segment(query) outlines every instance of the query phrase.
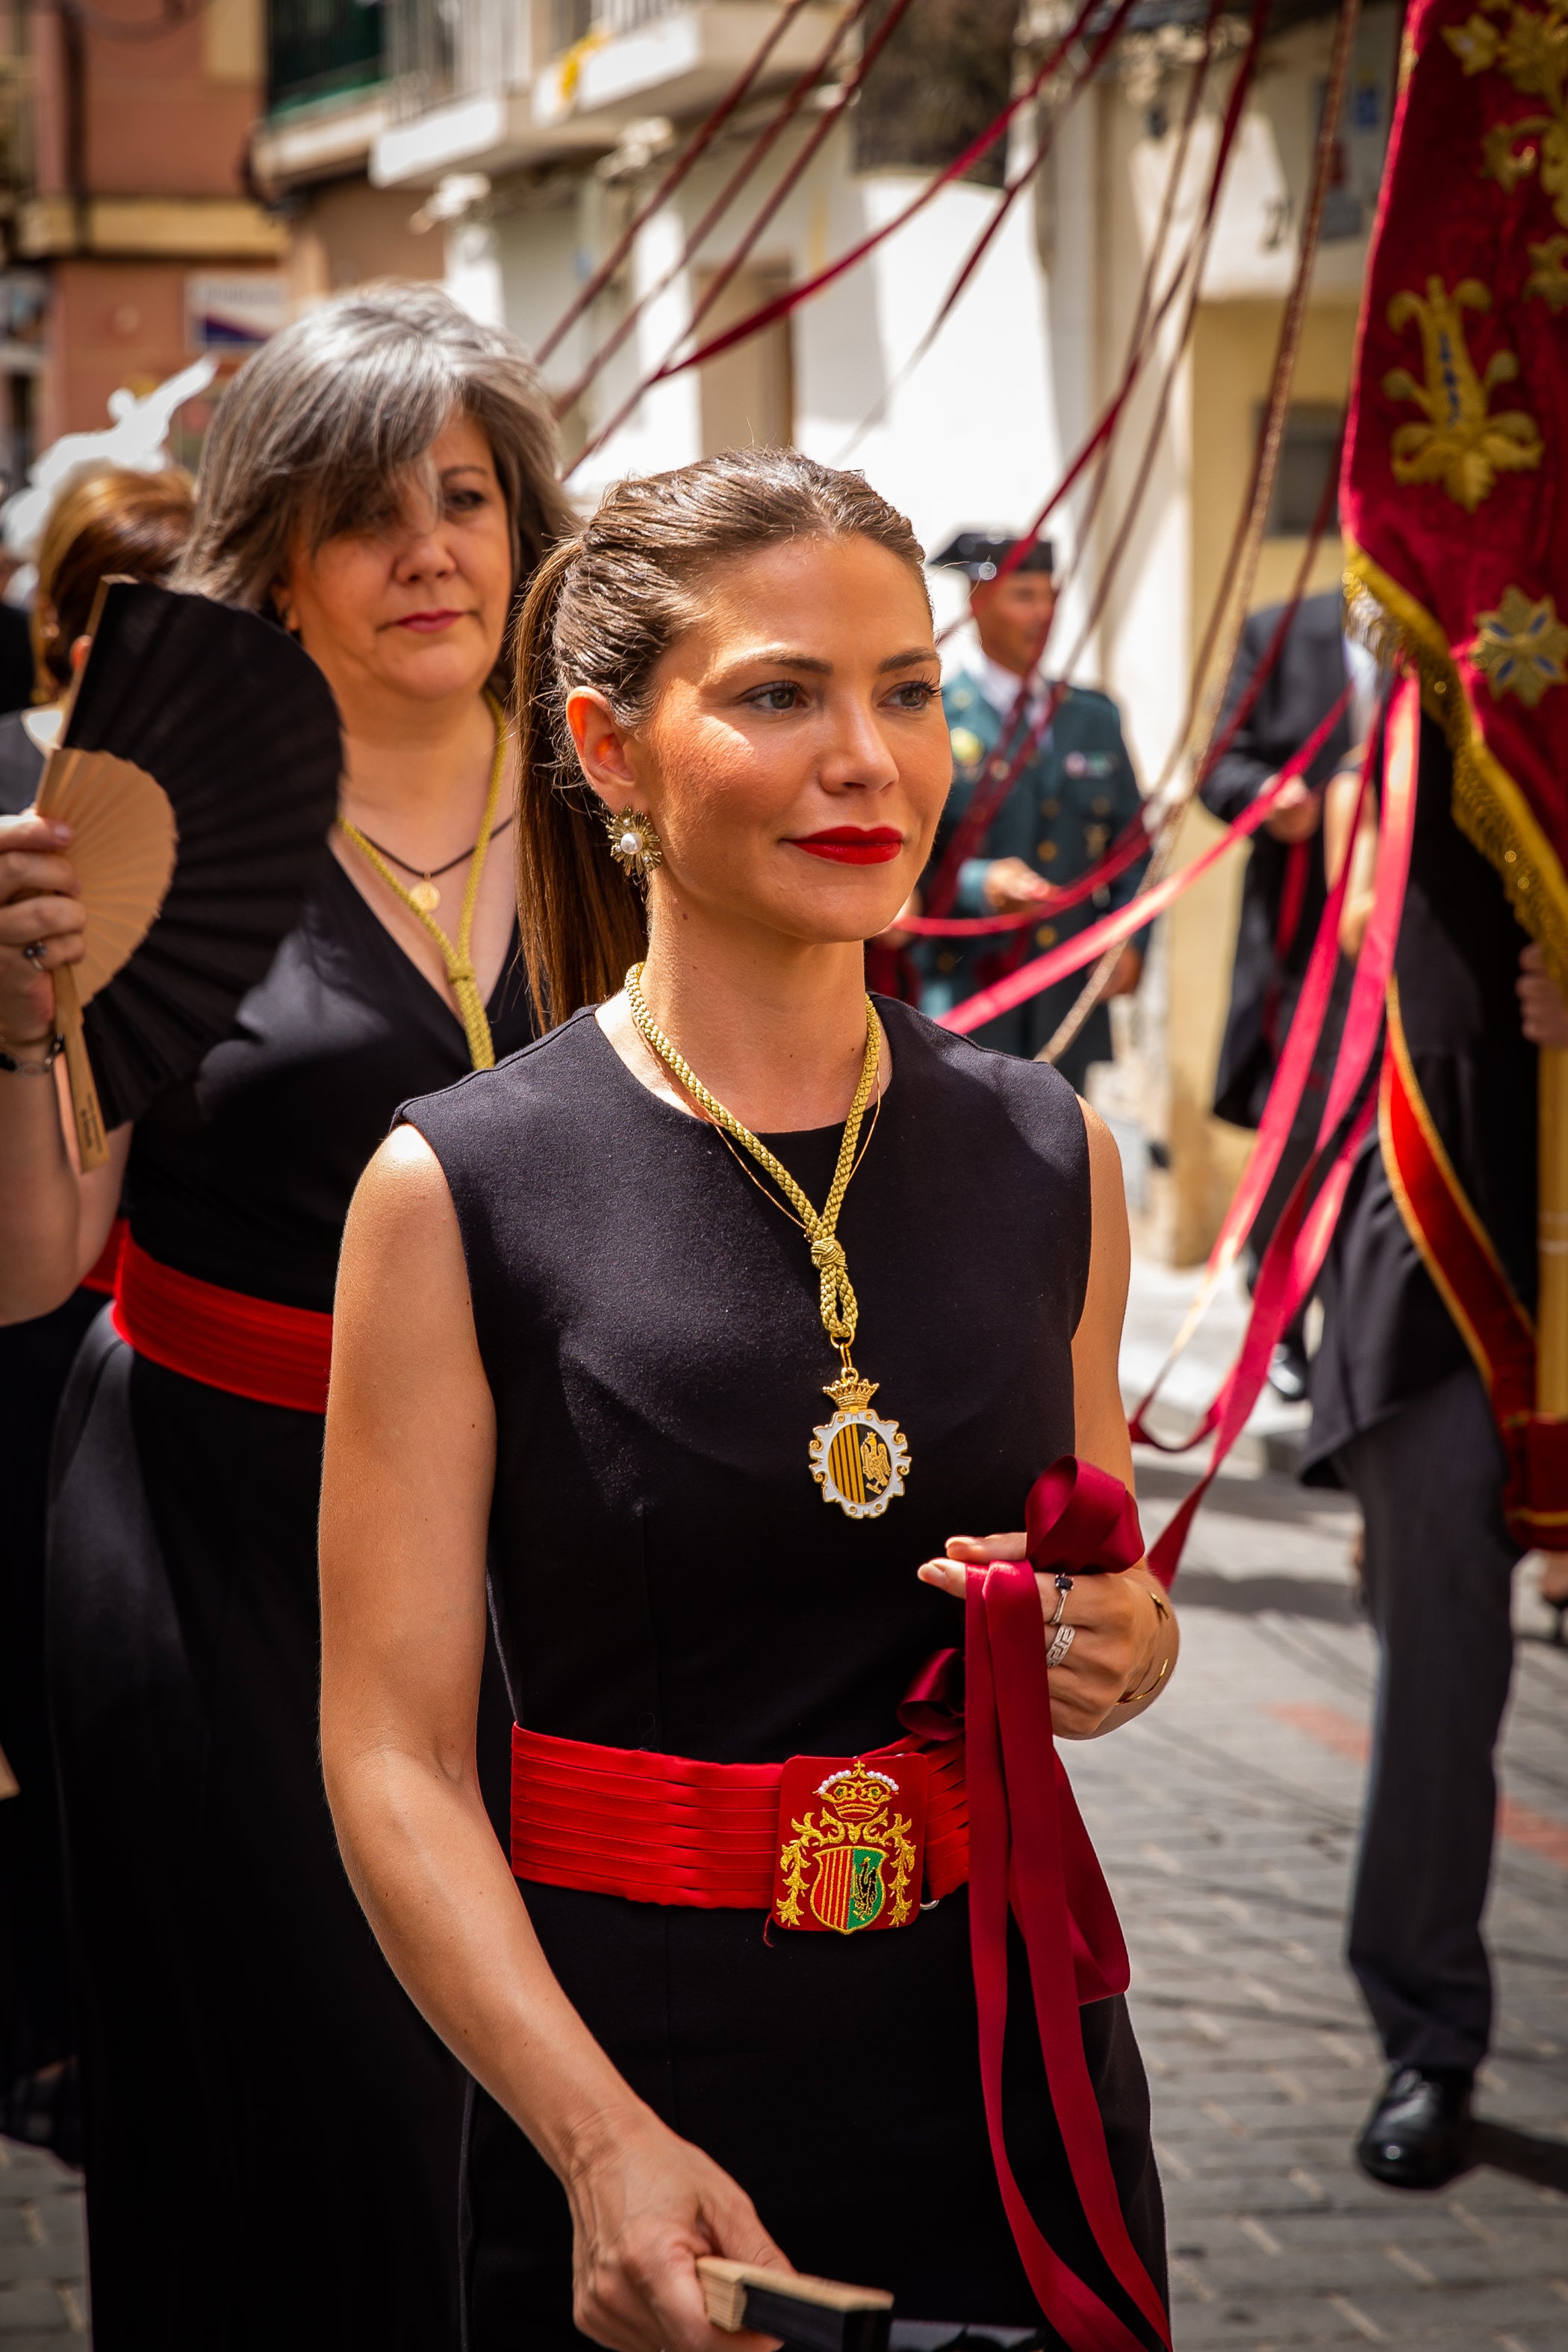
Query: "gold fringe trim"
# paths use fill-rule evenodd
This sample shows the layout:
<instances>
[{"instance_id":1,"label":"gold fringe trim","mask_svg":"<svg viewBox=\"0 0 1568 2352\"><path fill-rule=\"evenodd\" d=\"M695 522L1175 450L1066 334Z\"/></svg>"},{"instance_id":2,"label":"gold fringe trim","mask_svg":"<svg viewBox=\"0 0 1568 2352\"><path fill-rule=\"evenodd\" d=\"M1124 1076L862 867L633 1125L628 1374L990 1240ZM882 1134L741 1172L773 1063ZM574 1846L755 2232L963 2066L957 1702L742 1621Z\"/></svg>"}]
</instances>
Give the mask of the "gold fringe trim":
<instances>
[{"instance_id":1,"label":"gold fringe trim","mask_svg":"<svg viewBox=\"0 0 1568 2352\"><path fill-rule=\"evenodd\" d=\"M1348 538L1344 588L1347 628L1388 666L1401 656L1418 677L1423 708L1444 730L1454 761L1454 813L1458 827L1500 873L1514 912L1524 929L1541 944L1555 980L1568 989L1568 882L1563 865L1517 782L1490 751L1440 624Z\"/></svg>"}]
</instances>

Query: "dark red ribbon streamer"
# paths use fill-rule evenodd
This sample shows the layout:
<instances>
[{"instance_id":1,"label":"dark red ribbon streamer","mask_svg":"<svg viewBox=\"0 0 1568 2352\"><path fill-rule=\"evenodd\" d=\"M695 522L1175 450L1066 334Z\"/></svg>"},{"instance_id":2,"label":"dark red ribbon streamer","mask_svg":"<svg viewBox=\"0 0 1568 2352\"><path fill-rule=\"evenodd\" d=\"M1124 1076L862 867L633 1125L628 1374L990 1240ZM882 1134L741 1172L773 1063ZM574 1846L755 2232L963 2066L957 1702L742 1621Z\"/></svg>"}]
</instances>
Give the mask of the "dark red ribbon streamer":
<instances>
[{"instance_id":1,"label":"dark red ribbon streamer","mask_svg":"<svg viewBox=\"0 0 1568 2352\"><path fill-rule=\"evenodd\" d=\"M1267 819L1285 785L1310 765L1349 702L1350 687L1312 735L1268 786L1265 787L1226 833L1190 863L1121 908L1090 924L1070 940L941 1014L936 1024L966 1034L1095 961L1108 947L1126 940L1162 913L1240 839L1249 837Z\"/></svg>"},{"instance_id":2,"label":"dark red ribbon streamer","mask_svg":"<svg viewBox=\"0 0 1568 2352\"><path fill-rule=\"evenodd\" d=\"M1026 1948L1039 2042L1055 2113L1084 2215L1113 2278L1161 2347L1171 2345L1168 2317L1127 2231L1083 2045L1074 1922L1067 1899L1067 1854L1089 1841L1053 1738L1037 1570L1121 1570L1142 1555L1135 1507L1122 1484L1092 1465L1068 1457L1054 1465L1031 1492L1026 1515L1031 1558L968 1571L966 1604L966 1736L970 1811L970 1923L984 2098L994 2162L1015 2242L1041 2310L1071 2352L1147 2352L1147 2342L1055 2252L1028 2208L1007 2156L1003 2112L1003 2057L1007 2010L1007 1918L1011 1907ZM1078 1927L1092 1946L1117 1958L1107 1992L1124 1990L1130 1973L1112 1901L1096 1865L1092 1907L1081 1874L1077 1882Z\"/></svg>"},{"instance_id":3,"label":"dark red ribbon streamer","mask_svg":"<svg viewBox=\"0 0 1568 2352\"><path fill-rule=\"evenodd\" d=\"M1312 1160L1299 1180L1266 1250L1256 1284L1253 1309L1238 1357L1204 1420L1203 1432L1215 1431L1215 1446L1205 1475L1186 1496L1150 1552L1150 1568L1167 1586L1173 1581L1196 1510L1260 1393L1274 1347L1310 1294L1322 1265L1356 1158L1372 1126L1376 1099L1370 1092L1356 1108L1378 1046L1408 877L1417 794L1420 713L1418 685L1405 678L1394 692L1385 728L1385 763L1373 906L1362 943L1342 1041Z\"/></svg>"}]
</instances>

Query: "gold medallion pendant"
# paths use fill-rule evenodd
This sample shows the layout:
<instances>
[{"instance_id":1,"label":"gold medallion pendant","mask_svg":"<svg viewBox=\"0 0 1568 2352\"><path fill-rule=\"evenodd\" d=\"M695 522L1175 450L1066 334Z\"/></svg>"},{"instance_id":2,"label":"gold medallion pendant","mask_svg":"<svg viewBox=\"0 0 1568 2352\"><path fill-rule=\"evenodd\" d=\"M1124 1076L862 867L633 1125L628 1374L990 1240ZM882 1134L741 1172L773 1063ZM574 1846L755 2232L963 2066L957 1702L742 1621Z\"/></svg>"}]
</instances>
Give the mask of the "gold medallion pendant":
<instances>
[{"instance_id":1,"label":"gold medallion pendant","mask_svg":"<svg viewBox=\"0 0 1568 2352\"><path fill-rule=\"evenodd\" d=\"M828 1422L815 1428L808 1454L813 1475L821 1487L824 1502L836 1503L851 1518L870 1518L881 1516L893 1497L904 1494L904 1476L911 1465L909 1446L897 1423L872 1412L868 1407L879 1384L865 1381L847 1360L840 1378L823 1391L838 1408Z\"/></svg>"},{"instance_id":2,"label":"gold medallion pendant","mask_svg":"<svg viewBox=\"0 0 1568 2352\"><path fill-rule=\"evenodd\" d=\"M641 963L626 974L627 1003L638 1034L713 1123L743 1169L737 1143L776 1184L789 1204L773 1202L804 1233L819 1282L819 1313L824 1330L841 1356L842 1373L823 1390L837 1409L830 1421L815 1428L808 1454L811 1471L824 1496L853 1519L876 1518L902 1493L911 1457L899 1424L868 1410L879 1384L864 1380L849 1360L859 1312L837 1227L847 1191L860 1160L858 1153L863 1116L876 1087L883 1035L874 1004L866 997L866 1037L860 1074L842 1136L828 1196L820 1214L783 1162L700 1082L652 1018L641 992Z\"/></svg>"}]
</instances>

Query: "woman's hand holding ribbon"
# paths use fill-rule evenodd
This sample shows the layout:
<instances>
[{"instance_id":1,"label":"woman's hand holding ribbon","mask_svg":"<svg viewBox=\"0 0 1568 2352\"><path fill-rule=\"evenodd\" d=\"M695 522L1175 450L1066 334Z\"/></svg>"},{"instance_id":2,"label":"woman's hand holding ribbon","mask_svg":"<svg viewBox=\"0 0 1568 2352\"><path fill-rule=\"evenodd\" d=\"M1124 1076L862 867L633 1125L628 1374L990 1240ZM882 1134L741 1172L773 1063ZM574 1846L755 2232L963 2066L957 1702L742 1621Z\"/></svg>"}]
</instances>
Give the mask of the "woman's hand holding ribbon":
<instances>
[{"instance_id":1,"label":"woman's hand holding ribbon","mask_svg":"<svg viewBox=\"0 0 1568 2352\"><path fill-rule=\"evenodd\" d=\"M1071 1627L1072 1638L1058 1664L1051 1664L1052 1729L1059 1738L1086 1739L1118 1727L1143 1709L1168 1680L1178 1645L1174 1616L1157 1580L1141 1565L1117 1573L1079 1573L1064 1595L1053 1574L1036 1574L1042 1607L1042 1640L1049 1643L1063 1627ZM947 1543L945 1559L928 1561L917 1570L921 1580L963 1600L969 1570L996 1561L1026 1559L1026 1534L1019 1530L981 1538L953 1537Z\"/></svg>"}]
</instances>

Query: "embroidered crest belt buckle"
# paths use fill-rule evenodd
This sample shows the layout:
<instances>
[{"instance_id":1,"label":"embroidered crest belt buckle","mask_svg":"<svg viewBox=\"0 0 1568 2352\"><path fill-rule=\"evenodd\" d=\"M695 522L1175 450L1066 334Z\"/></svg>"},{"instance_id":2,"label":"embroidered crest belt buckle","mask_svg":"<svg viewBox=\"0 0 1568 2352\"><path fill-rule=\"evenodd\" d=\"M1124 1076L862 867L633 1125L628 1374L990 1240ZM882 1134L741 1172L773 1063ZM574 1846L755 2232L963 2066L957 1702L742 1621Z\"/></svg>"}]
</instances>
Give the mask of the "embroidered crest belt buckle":
<instances>
[{"instance_id":1,"label":"embroidered crest belt buckle","mask_svg":"<svg viewBox=\"0 0 1568 2352\"><path fill-rule=\"evenodd\" d=\"M859 1758L792 1757L782 1768L773 1918L784 1928L846 1933L907 1927L919 1916L927 1820L928 1759L921 1754L899 1755L869 1765Z\"/></svg>"}]
</instances>

